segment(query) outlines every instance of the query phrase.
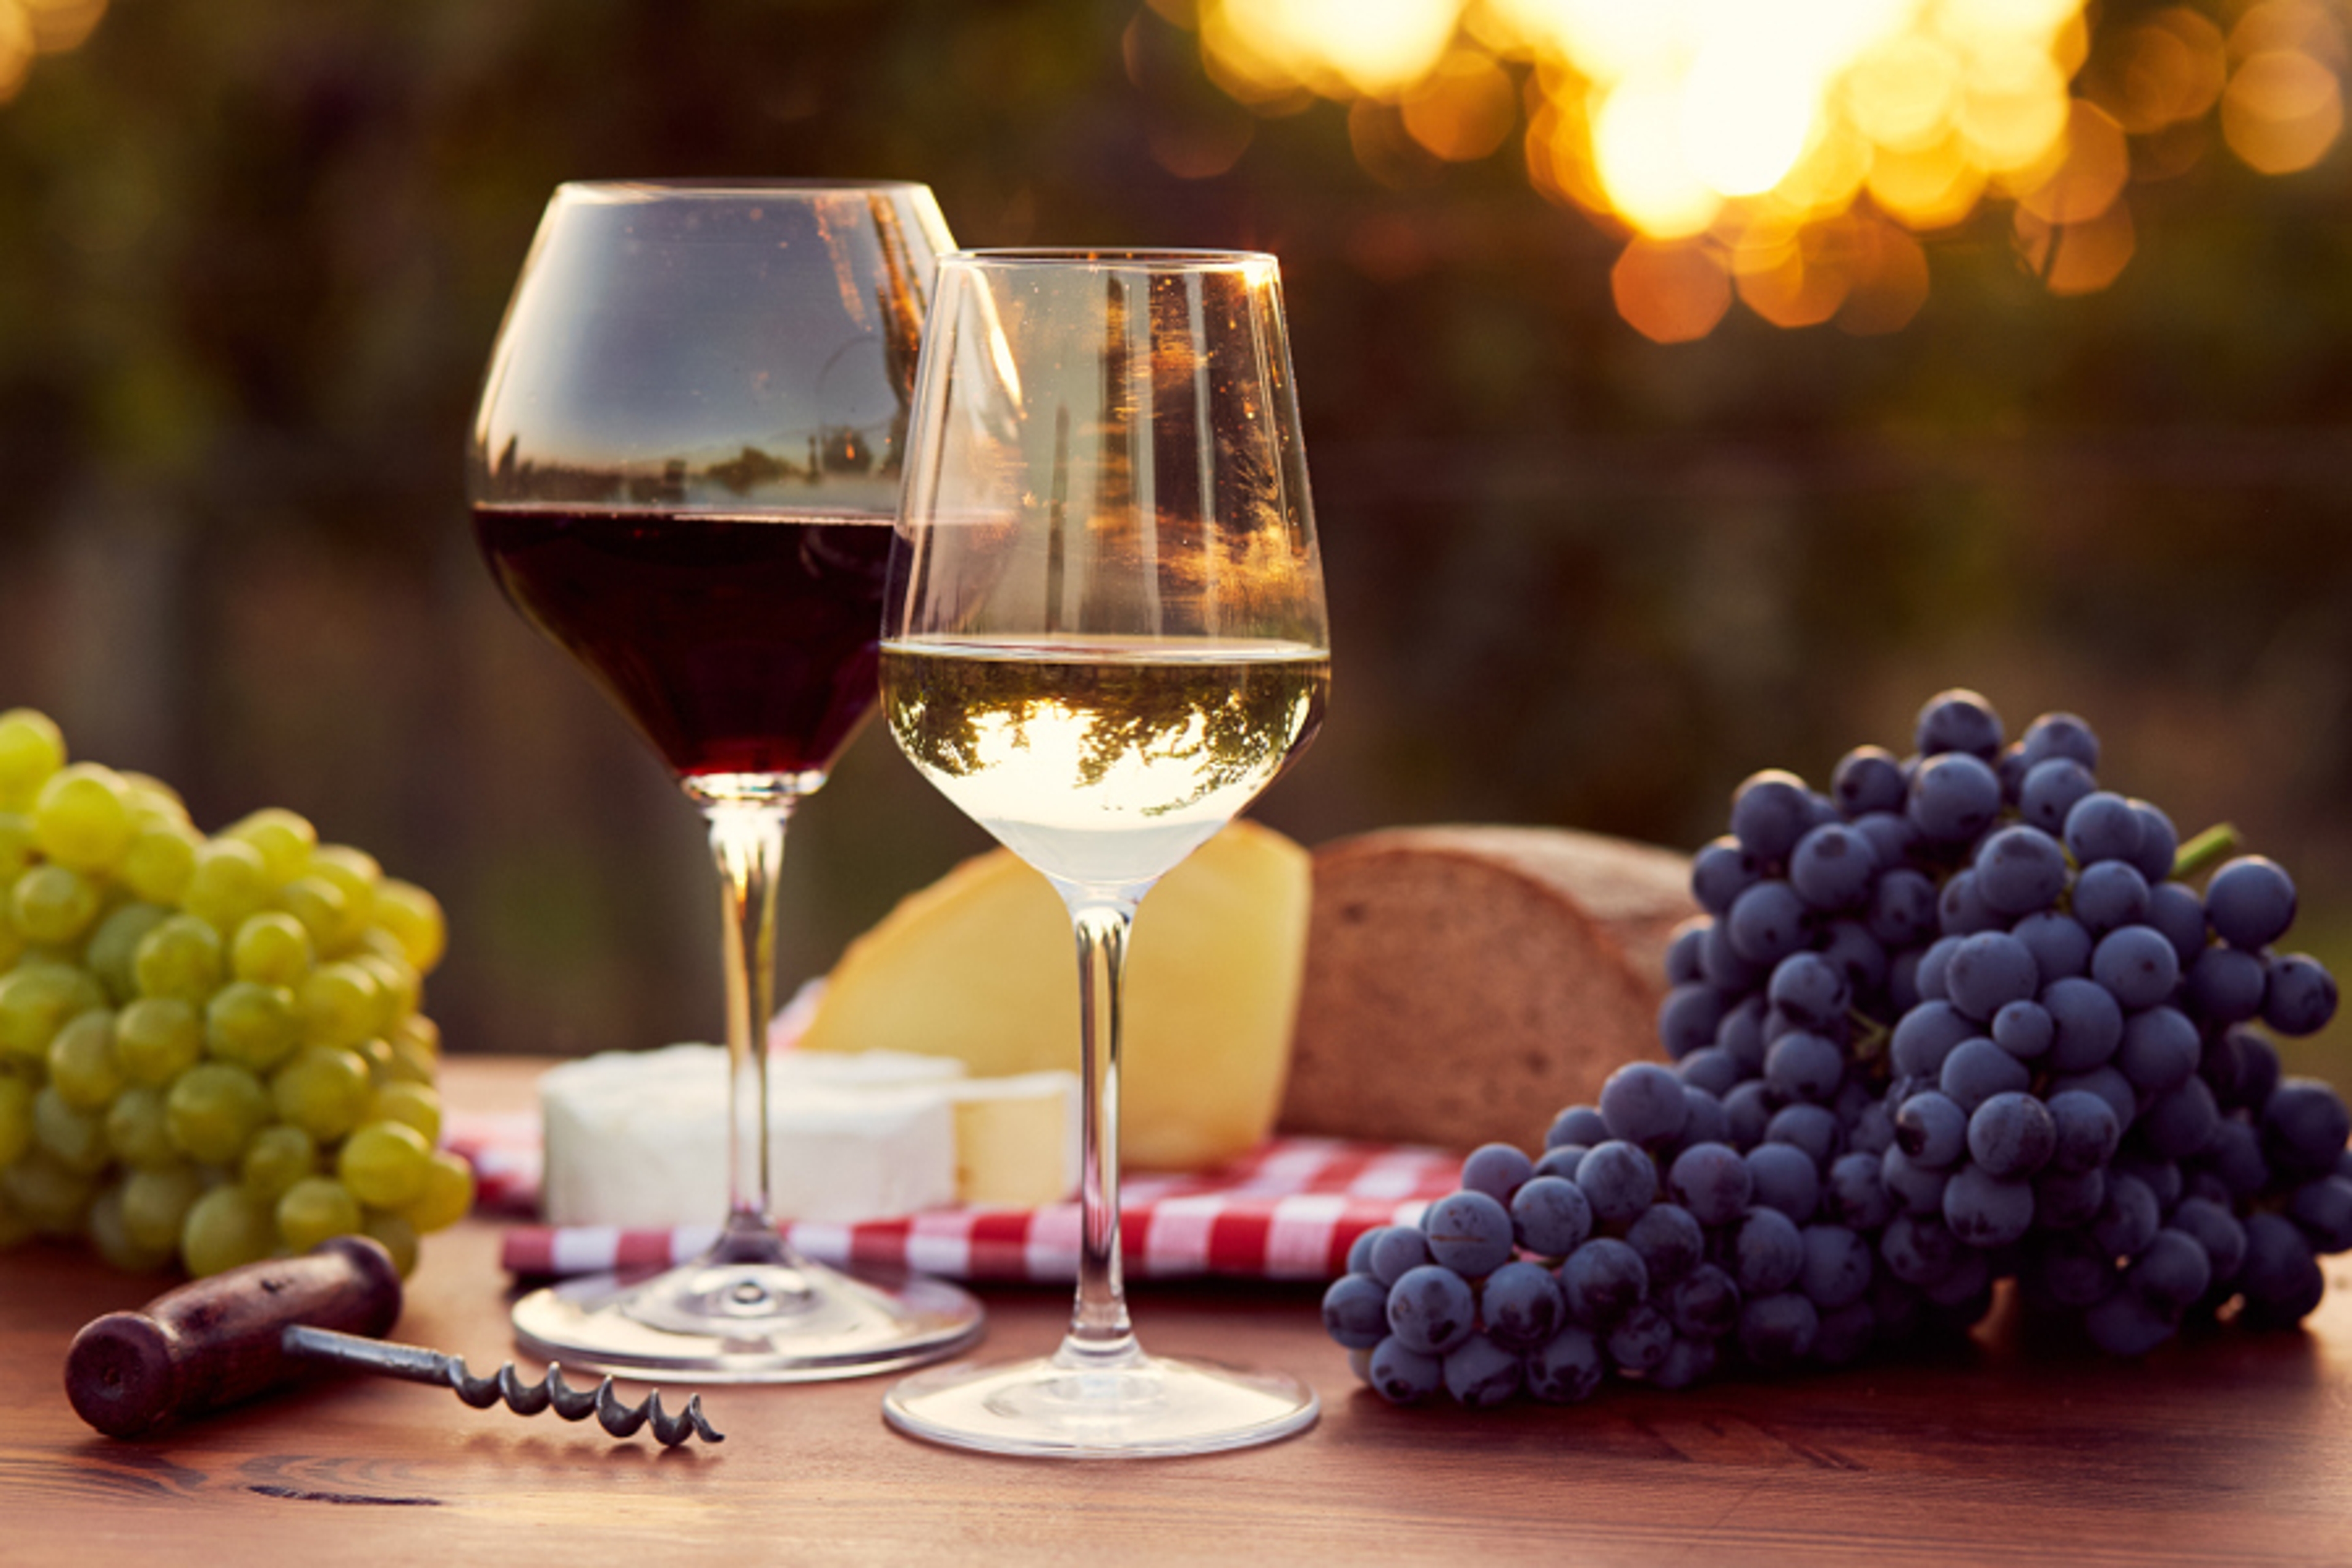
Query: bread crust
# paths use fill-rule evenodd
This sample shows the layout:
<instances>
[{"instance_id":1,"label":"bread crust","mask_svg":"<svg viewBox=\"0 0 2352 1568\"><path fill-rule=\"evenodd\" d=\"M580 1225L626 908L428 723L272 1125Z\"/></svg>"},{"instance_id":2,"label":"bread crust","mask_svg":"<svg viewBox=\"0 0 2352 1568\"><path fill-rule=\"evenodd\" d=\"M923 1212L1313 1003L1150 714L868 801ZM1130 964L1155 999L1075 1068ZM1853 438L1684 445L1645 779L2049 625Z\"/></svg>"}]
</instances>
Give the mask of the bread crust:
<instances>
[{"instance_id":1,"label":"bread crust","mask_svg":"<svg viewBox=\"0 0 2352 1568\"><path fill-rule=\"evenodd\" d=\"M1443 826L1384 830L1331 843L1318 849L1303 994L1280 1125L1286 1131L1466 1147L1497 1140L1539 1150L1545 1127L1562 1106L1593 1100L1608 1073L1627 1060L1659 1058L1654 1016L1664 990L1663 953L1674 927L1694 913L1687 858L1655 847L1561 828Z\"/></svg>"}]
</instances>

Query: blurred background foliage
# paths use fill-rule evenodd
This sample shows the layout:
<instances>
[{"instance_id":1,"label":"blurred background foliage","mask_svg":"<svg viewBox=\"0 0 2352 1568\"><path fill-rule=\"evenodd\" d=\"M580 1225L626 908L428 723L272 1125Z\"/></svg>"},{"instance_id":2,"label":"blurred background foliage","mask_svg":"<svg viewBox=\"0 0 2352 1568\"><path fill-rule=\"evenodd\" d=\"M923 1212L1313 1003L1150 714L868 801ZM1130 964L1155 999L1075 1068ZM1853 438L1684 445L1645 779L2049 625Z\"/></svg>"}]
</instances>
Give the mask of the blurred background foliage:
<instances>
[{"instance_id":1,"label":"blurred background foliage","mask_svg":"<svg viewBox=\"0 0 2352 1568\"><path fill-rule=\"evenodd\" d=\"M1866 739L1902 747L1920 700L1956 682L1987 691L2016 729L2042 708L2075 709L2105 734L2107 781L2161 803L2188 831L2229 817L2302 881L2301 942L2344 970L2352 955L2352 196L2341 148L2275 176L2214 154L2133 184L2130 262L2095 292L2053 295L2011 207L1991 200L1916 237L1931 286L1899 331L1789 330L1734 309L1697 340L1664 345L1631 327L1612 289L1633 227L1543 199L1513 137L1481 156L1435 156L1378 95L1289 93L1245 106L1211 75L1192 11L1102 0L341 0L328 7L248 0L0 0L0 701L47 709L81 754L179 784L203 826L284 804L444 897L456 942L429 1001L454 1048L571 1052L709 1035L718 1026L717 912L696 817L600 697L499 602L464 526L459 454L484 356L547 192L574 176L887 174L929 181L962 242L1253 246L1281 255L1330 583L1339 682L1325 736L1261 814L1309 843L1396 822L1472 819L1570 824L1688 847L1718 830L1731 785L1760 765L1825 775L1841 751ZM800 819L783 887L786 984L982 840L871 731ZM2289 1057L2347 1081L2342 1026ZM2084 16L2089 59L2103 31L2158 9L2117 2ZM2247 7L2210 5L2218 35Z\"/></svg>"}]
</instances>

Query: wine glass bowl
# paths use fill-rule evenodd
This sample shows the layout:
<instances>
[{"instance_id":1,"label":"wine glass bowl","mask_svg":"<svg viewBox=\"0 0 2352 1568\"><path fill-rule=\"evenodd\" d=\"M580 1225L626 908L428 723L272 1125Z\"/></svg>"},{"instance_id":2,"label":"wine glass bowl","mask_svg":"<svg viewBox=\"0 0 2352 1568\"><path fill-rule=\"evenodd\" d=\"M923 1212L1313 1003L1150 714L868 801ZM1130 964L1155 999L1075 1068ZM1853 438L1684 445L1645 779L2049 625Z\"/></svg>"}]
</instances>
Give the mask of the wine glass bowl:
<instances>
[{"instance_id":1,"label":"wine glass bowl","mask_svg":"<svg viewBox=\"0 0 2352 1568\"><path fill-rule=\"evenodd\" d=\"M915 1436L986 1451L1083 1458L1198 1453L1267 1441L1304 1428L1318 1415L1315 1394L1294 1378L1147 1356L1130 1331L1120 1270L1118 1205L1118 1006L1123 962L1137 906L1156 880L1239 813L1308 743L1320 722L1329 680L1323 588L1274 258L1235 252L978 251L942 257L917 383L897 544L890 558L881 669L884 712L903 752L948 798L1052 882L1070 912L1079 963L1085 1110L1080 1272L1070 1331L1051 1356L998 1366L939 1368L904 1380L885 1399L886 1418Z\"/></svg>"},{"instance_id":2,"label":"wine glass bowl","mask_svg":"<svg viewBox=\"0 0 2352 1568\"><path fill-rule=\"evenodd\" d=\"M722 892L730 1068L729 1210L715 1246L697 1261L647 1279L600 1276L526 1295L513 1315L524 1348L600 1371L689 1373L702 1381L792 1381L887 1371L953 1353L980 1333L980 1306L959 1288L916 1277L855 1279L803 1259L781 1240L770 1205L766 1026L772 1010L772 900L788 816L825 776L875 704L879 615L919 336L937 256L951 243L928 189L906 183L646 183L562 185L547 208L491 353L469 453L467 481L477 542L507 597L530 623L574 658L660 757L706 817Z\"/></svg>"}]
</instances>

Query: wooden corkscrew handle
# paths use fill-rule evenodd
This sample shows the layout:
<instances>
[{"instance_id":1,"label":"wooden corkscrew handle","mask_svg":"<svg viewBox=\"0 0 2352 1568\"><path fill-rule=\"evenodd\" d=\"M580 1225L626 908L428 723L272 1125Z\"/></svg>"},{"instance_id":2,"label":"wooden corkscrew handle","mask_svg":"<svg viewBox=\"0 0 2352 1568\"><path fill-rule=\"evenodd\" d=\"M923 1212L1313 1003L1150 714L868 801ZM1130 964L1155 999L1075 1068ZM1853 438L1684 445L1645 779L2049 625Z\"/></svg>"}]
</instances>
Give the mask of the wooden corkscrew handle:
<instances>
[{"instance_id":1,"label":"wooden corkscrew handle","mask_svg":"<svg viewBox=\"0 0 2352 1568\"><path fill-rule=\"evenodd\" d=\"M397 1269L383 1246L362 1236L332 1237L304 1256L248 1265L177 1288L150 1302L142 1312L114 1312L87 1324L74 1338L66 1361L66 1387L75 1412L99 1431L116 1437L136 1436L256 1396L316 1365L285 1354L280 1339L288 1326L300 1324L377 1338L390 1331L402 1310L402 1286Z\"/></svg>"}]
</instances>

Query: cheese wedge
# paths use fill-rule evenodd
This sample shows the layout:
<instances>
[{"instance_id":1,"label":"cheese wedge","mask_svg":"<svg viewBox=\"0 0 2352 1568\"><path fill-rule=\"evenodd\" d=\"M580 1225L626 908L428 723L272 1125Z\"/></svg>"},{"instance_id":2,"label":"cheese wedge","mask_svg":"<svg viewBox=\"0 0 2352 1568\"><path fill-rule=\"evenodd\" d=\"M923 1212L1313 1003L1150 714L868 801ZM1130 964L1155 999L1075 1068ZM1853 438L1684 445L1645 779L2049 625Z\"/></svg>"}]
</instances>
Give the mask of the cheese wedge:
<instances>
[{"instance_id":1,"label":"cheese wedge","mask_svg":"<svg viewBox=\"0 0 2352 1568\"><path fill-rule=\"evenodd\" d=\"M1284 836L1245 821L1231 826L1163 878L1141 903L1129 952L1121 1070L1123 1163L1139 1167L1194 1168L1244 1153L1268 1134L1281 1101L1300 985L1311 895L1309 855ZM931 1053L961 1059L975 1078L1080 1067L1076 963L1067 912L1045 879L1003 849L976 857L907 900L849 948L833 973L799 1045L803 1050Z\"/></svg>"}]
</instances>

